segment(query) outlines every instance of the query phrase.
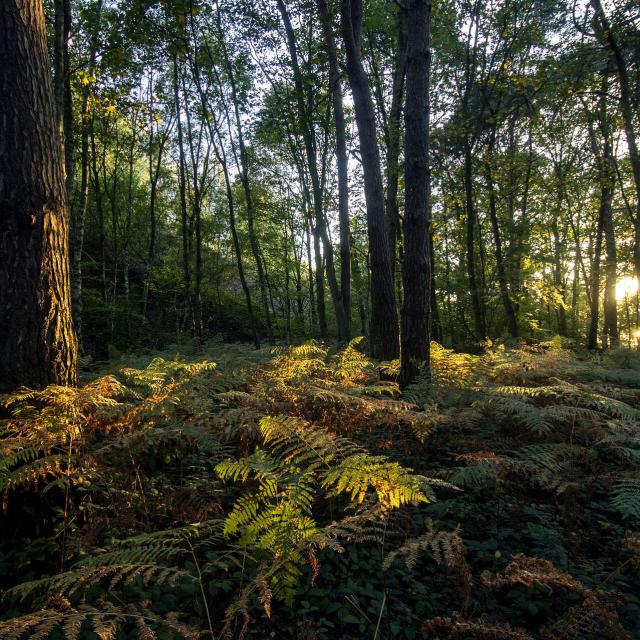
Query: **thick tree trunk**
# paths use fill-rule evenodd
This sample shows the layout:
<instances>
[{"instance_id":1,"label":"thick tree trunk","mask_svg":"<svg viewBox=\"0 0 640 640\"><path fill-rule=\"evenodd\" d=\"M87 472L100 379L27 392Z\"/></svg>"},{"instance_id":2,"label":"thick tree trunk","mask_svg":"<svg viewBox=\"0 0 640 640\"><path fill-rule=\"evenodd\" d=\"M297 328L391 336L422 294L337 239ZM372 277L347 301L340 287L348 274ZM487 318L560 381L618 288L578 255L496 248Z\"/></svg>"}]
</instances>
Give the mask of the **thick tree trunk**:
<instances>
[{"instance_id":1,"label":"thick tree trunk","mask_svg":"<svg viewBox=\"0 0 640 640\"><path fill-rule=\"evenodd\" d=\"M369 82L362 64L360 49L360 37L362 13L362 0L341 0L341 24L346 53L348 75L354 103L355 113L360 142L360 149L364 178L371 274L371 303L370 342L372 354L379 359L386 360L397 358L399 351L399 334L397 310L389 257L389 250L385 226L384 198L374 112Z\"/></svg>"},{"instance_id":2,"label":"thick tree trunk","mask_svg":"<svg viewBox=\"0 0 640 640\"><path fill-rule=\"evenodd\" d=\"M3 222L0 236L0 392L10 391L21 386L42 387L51 384L74 384L76 380L77 347L71 314L68 249L68 226L63 164L63 153L57 121L47 48L44 17L41 0L4 0L0 5L0 120L3 128L0 143L0 218Z\"/></svg>"},{"instance_id":3,"label":"thick tree trunk","mask_svg":"<svg viewBox=\"0 0 640 640\"><path fill-rule=\"evenodd\" d=\"M427 376L429 372L430 341L431 263L429 253L430 224L429 120L430 28L431 0L408 0L407 54L405 124L405 208L403 225L404 239L403 279L404 297L402 312L400 385L405 386L416 380L422 370Z\"/></svg>"}]
</instances>

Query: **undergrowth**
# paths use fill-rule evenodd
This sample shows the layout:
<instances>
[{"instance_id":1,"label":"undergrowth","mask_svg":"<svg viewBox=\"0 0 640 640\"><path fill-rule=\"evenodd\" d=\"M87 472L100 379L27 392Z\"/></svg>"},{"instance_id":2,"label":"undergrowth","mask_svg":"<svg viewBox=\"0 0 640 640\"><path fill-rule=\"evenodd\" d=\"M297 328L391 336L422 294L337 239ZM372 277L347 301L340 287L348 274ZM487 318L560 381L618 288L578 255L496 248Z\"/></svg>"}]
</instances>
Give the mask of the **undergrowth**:
<instances>
[{"instance_id":1,"label":"undergrowth","mask_svg":"<svg viewBox=\"0 0 640 640\"><path fill-rule=\"evenodd\" d=\"M256 352L243 345L208 344L203 356L160 357L107 371L76 389L53 387L40 391L24 390L2 399L0 434L0 576L1 638L296 638L309 640L328 638L620 639L640 637L640 355L622 350L599 356L576 354L553 342L517 348L492 347L479 357L432 346L433 374L401 393L394 379L399 363L374 363L361 352L358 338L337 352L317 342Z\"/></svg>"}]
</instances>

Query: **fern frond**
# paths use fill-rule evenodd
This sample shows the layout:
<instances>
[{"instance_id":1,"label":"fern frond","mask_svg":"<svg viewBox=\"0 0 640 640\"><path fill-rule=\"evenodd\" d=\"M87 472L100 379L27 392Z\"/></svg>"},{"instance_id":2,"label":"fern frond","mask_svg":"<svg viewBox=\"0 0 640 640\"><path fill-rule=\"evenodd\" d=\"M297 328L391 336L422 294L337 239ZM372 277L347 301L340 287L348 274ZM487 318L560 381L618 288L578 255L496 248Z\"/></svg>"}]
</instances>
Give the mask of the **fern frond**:
<instances>
[{"instance_id":1,"label":"fern frond","mask_svg":"<svg viewBox=\"0 0 640 640\"><path fill-rule=\"evenodd\" d=\"M464 545L460 533L459 527L450 532L436 530L432 521L428 521L427 531L422 535L407 541L400 547L390 552L383 562L383 570L388 570L396 559L402 559L409 570L414 567L421 552L430 550L437 563L452 566L457 565L464 556Z\"/></svg>"},{"instance_id":2,"label":"fern frond","mask_svg":"<svg viewBox=\"0 0 640 640\"><path fill-rule=\"evenodd\" d=\"M622 515L629 518L640 519L640 480L636 479L627 479L619 482L614 486L611 492L611 502L613 507Z\"/></svg>"},{"instance_id":3,"label":"fern frond","mask_svg":"<svg viewBox=\"0 0 640 640\"><path fill-rule=\"evenodd\" d=\"M383 456L374 456L364 453L359 453L348 457L326 474L322 482L324 488L331 487L336 494L345 492L350 495L350 499L358 504L362 504L370 488L374 490L378 501L383 509L394 509L406 504L425 502L429 501L423 490L423 483L420 477L412 474L398 463L389 461Z\"/></svg>"}]
</instances>

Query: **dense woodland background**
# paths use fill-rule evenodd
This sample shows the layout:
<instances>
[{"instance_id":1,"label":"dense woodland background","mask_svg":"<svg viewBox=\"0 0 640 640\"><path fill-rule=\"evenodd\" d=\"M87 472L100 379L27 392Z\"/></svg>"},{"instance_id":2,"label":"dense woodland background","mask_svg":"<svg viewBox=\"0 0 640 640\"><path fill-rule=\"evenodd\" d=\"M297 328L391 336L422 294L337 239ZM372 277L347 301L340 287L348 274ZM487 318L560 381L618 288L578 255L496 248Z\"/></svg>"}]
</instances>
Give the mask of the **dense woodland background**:
<instances>
[{"instance_id":1,"label":"dense woodland background","mask_svg":"<svg viewBox=\"0 0 640 640\"><path fill-rule=\"evenodd\" d=\"M370 315L370 266L360 150L336 6L329 8L343 89L348 179L348 235L340 228L335 116L331 98L329 56L316 3L178 2L75 2L65 31L58 94L65 115L67 185L71 206L70 244L75 317L85 353L102 360L111 351L156 347L178 340L221 333L233 339L294 340L309 336L338 337L333 286L349 287L340 276L350 272L351 335L368 335ZM570 336L591 347L601 344L601 335L635 348L638 305L635 283L615 296L616 283L640 270L640 179L636 144L639 96L637 8L631 3L610 5L510 0L506 2L435 3L431 23L431 193L433 261L432 328L436 340L463 349L500 336ZM361 40L362 61L369 81L384 185L384 212L397 304L401 303L402 224L404 203L403 118L407 20L399 4L372 1L364 6ZM56 11L48 6L52 38Z\"/></svg>"},{"instance_id":2,"label":"dense woodland background","mask_svg":"<svg viewBox=\"0 0 640 640\"><path fill-rule=\"evenodd\" d=\"M0 5L0 393L0 639L97 640L205 638L513 640L627 640L640 638L640 72L640 8L632 0L251 0L1 0Z\"/></svg>"}]
</instances>

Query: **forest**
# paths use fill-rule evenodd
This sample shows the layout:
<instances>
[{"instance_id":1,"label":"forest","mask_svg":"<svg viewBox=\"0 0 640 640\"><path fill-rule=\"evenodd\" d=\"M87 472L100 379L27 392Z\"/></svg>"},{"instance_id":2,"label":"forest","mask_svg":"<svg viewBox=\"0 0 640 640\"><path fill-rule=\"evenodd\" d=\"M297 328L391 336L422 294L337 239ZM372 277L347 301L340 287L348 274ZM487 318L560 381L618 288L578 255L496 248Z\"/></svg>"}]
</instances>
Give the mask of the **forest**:
<instances>
[{"instance_id":1,"label":"forest","mask_svg":"<svg viewBox=\"0 0 640 640\"><path fill-rule=\"evenodd\" d=\"M0 0L0 640L251 640L640 640L640 7L635 0Z\"/></svg>"}]
</instances>

